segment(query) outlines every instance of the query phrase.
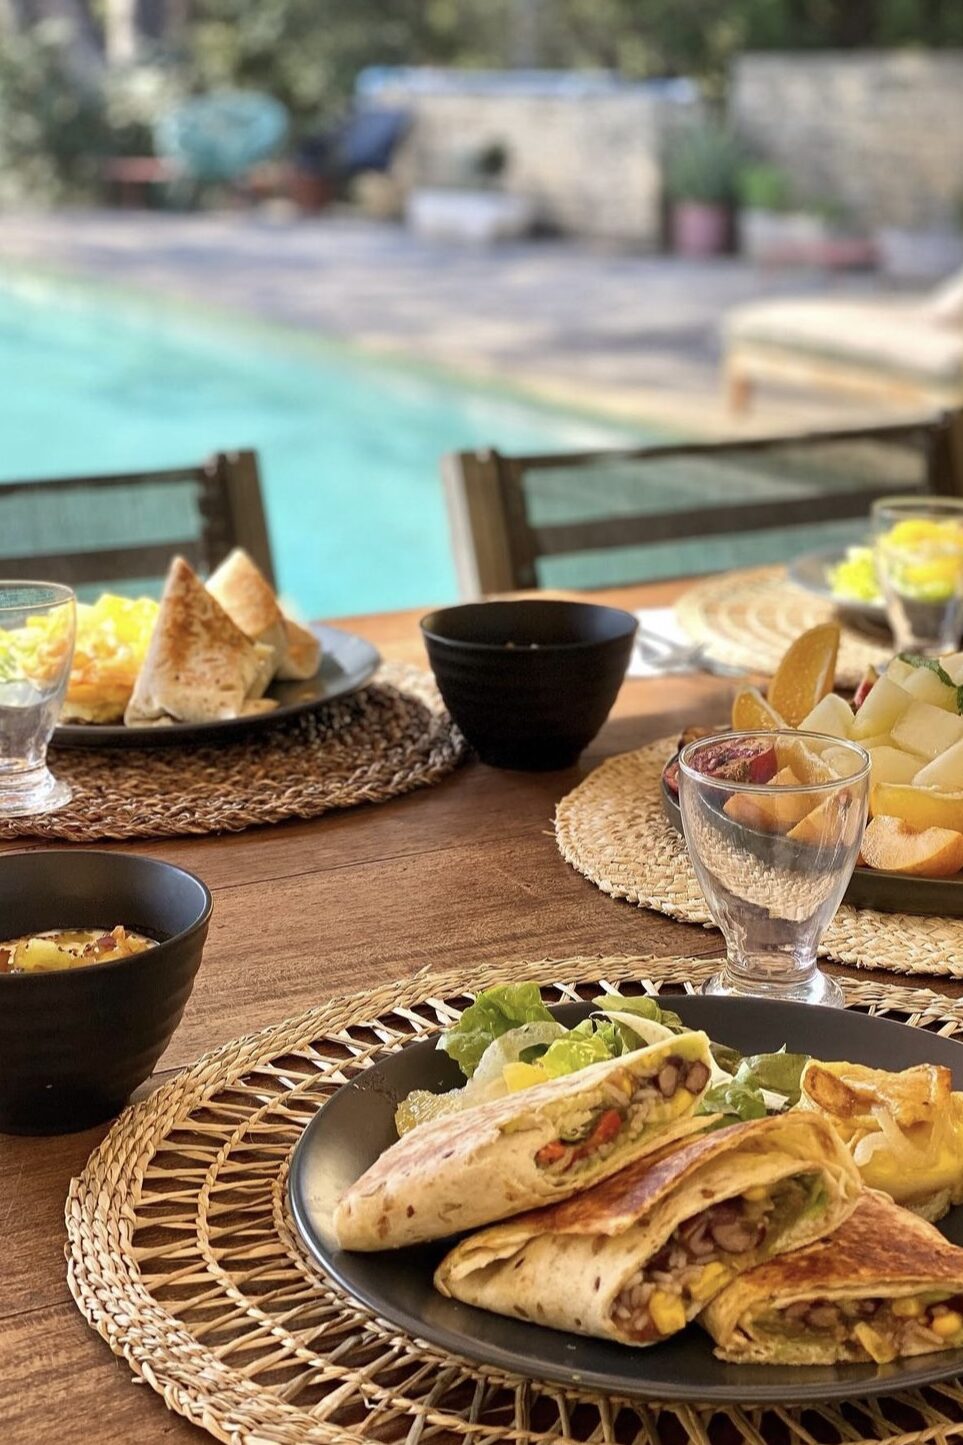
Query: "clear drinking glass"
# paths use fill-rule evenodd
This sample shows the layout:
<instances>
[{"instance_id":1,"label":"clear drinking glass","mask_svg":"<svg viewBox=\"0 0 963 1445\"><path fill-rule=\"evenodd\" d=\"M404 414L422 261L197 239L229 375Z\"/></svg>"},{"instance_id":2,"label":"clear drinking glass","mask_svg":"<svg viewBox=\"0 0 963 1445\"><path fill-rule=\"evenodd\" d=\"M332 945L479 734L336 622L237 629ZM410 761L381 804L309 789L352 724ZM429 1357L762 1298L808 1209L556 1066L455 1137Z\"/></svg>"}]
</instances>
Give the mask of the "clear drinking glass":
<instances>
[{"instance_id":1,"label":"clear drinking glass","mask_svg":"<svg viewBox=\"0 0 963 1445\"><path fill-rule=\"evenodd\" d=\"M876 501L871 512L875 566L898 651L913 651L930 655L955 651L963 631L963 499L909 496Z\"/></svg>"},{"instance_id":2,"label":"clear drinking glass","mask_svg":"<svg viewBox=\"0 0 963 1445\"><path fill-rule=\"evenodd\" d=\"M819 734L796 732L723 733L685 746L680 756L680 804L688 852L711 916L724 935L727 953L724 969L705 986L709 993L748 994L827 1004L842 1003L840 987L815 966L820 938L839 906L855 866L866 821L870 758L859 745Z\"/></svg>"},{"instance_id":3,"label":"clear drinking glass","mask_svg":"<svg viewBox=\"0 0 963 1445\"><path fill-rule=\"evenodd\" d=\"M0 816L28 815L49 812L64 805L71 797L70 785L53 777L46 765L47 747L61 708L68 683L74 647L76 604L72 589L53 583L0 581Z\"/></svg>"}]
</instances>

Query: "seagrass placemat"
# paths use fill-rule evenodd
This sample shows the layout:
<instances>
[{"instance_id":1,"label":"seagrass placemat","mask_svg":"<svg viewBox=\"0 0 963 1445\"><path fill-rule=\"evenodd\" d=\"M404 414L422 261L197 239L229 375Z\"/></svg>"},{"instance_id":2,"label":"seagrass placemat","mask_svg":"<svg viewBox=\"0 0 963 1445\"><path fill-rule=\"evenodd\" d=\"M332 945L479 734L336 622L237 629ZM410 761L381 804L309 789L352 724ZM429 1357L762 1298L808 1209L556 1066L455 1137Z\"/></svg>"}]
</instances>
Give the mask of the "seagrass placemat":
<instances>
[{"instance_id":1,"label":"seagrass placemat","mask_svg":"<svg viewBox=\"0 0 963 1445\"><path fill-rule=\"evenodd\" d=\"M73 842L227 832L294 819L315 818L333 809L381 801L439 781L456 767L465 754L465 742L443 707L431 676L415 668L388 664L365 689L273 727L215 743L135 749L59 750L51 756L51 770L71 783L74 793L69 805L45 816L0 820L0 839L30 837Z\"/></svg>"},{"instance_id":2,"label":"seagrass placemat","mask_svg":"<svg viewBox=\"0 0 963 1445\"><path fill-rule=\"evenodd\" d=\"M667 759L675 750L676 738L663 738L638 750L607 759L557 805L555 828L557 843L564 859L606 893L686 922L712 926L704 899L690 864L684 840L664 816L661 794L661 773ZM903 973L963 978L963 920L858 909L843 904L826 930L820 953L840 963Z\"/></svg>"},{"instance_id":3,"label":"seagrass placemat","mask_svg":"<svg viewBox=\"0 0 963 1445\"><path fill-rule=\"evenodd\" d=\"M766 567L748 571L714 576L692 586L676 603L676 614L683 627L696 641L704 643L714 659L751 671L772 674L790 643L804 630L826 621L841 621L835 607L791 583L783 567ZM841 637L837 671L837 685L855 688L869 667L893 651L883 636L878 640L841 622Z\"/></svg>"},{"instance_id":4,"label":"seagrass placemat","mask_svg":"<svg viewBox=\"0 0 963 1445\"><path fill-rule=\"evenodd\" d=\"M461 1445L568 1445L609 1441L613 1445L824 1445L963 1441L963 1389L955 1382L858 1404L711 1408L630 1401L533 1381L474 1365L401 1333L343 1295L312 1267L294 1235L284 1200L288 1158L306 1123L331 1094L381 1055L449 1025L478 988L523 977L541 982L547 1002L591 998L603 987L633 980L650 992L699 986L714 965L691 960L620 956L479 966L475 976L422 972L407 980L334 1001L209 1054L121 1116L71 1187L66 1204L68 1283L81 1312L117 1354L176 1411L231 1445L414 1445L436 1439ZM847 979L843 984L847 1006L895 1016L950 1036L963 1031L963 1005L926 990Z\"/></svg>"}]
</instances>

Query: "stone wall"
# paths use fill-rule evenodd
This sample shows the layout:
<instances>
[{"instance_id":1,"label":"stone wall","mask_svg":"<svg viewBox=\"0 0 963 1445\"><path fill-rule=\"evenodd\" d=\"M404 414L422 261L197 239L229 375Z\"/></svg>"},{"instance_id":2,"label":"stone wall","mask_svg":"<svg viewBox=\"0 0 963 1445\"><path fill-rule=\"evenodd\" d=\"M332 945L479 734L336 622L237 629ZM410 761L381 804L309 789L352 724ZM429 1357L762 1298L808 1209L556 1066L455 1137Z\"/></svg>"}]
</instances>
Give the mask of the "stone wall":
<instances>
[{"instance_id":1,"label":"stone wall","mask_svg":"<svg viewBox=\"0 0 963 1445\"><path fill-rule=\"evenodd\" d=\"M460 160L490 144L504 144L510 158L501 183L509 191L533 198L541 222L574 233L623 240L654 248L660 241L662 196L661 157L665 135L700 111L694 89L686 82L631 84L612 78L538 72L527 74L385 69L364 74L358 87L364 99L409 110L414 123L398 162L406 185L431 185L450 180Z\"/></svg>"},{"instance_id":2,"label":"stone wall","mask_svg":"<svg viewBox=\"0 0 963 1445\"><path fill-rule=\"evenodd\" d=\"M730 103L734 125L755 150L790 171L801 200L827 200L841 205L856 220L867 225L927 226L958 216L963 202L963 50L938 52L847 52L747 54L736 62L731 78Z\"/></svg>"}]
</instances>

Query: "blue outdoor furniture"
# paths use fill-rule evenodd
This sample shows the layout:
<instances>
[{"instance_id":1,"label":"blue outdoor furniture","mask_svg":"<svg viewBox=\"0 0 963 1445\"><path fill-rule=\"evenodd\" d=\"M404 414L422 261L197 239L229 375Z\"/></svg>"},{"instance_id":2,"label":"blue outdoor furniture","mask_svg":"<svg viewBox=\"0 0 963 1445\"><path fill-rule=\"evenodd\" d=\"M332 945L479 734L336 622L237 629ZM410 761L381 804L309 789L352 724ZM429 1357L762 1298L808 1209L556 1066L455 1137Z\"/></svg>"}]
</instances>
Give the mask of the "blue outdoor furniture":
<instances>
[{"instance_id":1,"label":"blue outdoor furniture","mask_svg":"<svg viewBox=\"0 0 963 1445\"><path fill-rule=\"evenodd\" d=\"M270 96L257 92L224 90L186 101L162 117L155 129L155 148L158 155L168 159L179 178L197 182L229 182L237 179L276 151L287 133L289 117L284 106Z\"/></svg>"}]
</instances>

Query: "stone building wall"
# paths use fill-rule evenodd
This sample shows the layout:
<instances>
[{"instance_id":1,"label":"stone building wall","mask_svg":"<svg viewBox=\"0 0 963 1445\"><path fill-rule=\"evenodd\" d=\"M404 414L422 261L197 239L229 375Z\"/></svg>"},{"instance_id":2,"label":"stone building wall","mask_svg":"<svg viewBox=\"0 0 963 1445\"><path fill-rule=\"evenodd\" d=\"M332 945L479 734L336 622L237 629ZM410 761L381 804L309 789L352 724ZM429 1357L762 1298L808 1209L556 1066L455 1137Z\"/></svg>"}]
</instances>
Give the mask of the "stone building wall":
<instances>
[{"instance_id":1,"label":"stone building wall","mask_svg":"<svg viewBox=\"0 0 963 1445\"><path fill-rule=\"evenodd\" d=\"M363 98L408 110L413 116L412 129L399 160L405 183L424 186L450 181L461 159L494 142L506 146L510 158L502 182L506 190L534 198L541 221L567 232L623 240L654 248L660 241L662 196L661 157L666 133L698 113L699 101L688 82L629 84L614 79L540 73L499 75L471 72L384 70L363 75L360 90Z\"/></svg>"},{"instance_id":2,"label":"stone building wall","mask_svg":"<svg viewBox=\"0 0 963 1445\"><path fill-rule=\"evenodd\" d=\"M867 225L928 226L959 216L963 201L963 50L938 52L900 52L751 53L736 61L731 77L730 104L734 125L754 150L789 170L801 199L834 201L855 219Z\"/></svg>"}]
</instances>

